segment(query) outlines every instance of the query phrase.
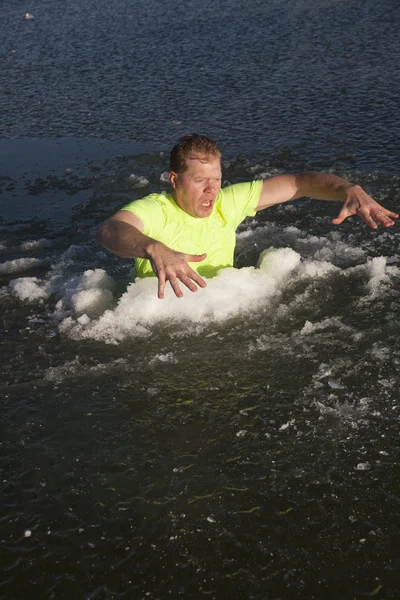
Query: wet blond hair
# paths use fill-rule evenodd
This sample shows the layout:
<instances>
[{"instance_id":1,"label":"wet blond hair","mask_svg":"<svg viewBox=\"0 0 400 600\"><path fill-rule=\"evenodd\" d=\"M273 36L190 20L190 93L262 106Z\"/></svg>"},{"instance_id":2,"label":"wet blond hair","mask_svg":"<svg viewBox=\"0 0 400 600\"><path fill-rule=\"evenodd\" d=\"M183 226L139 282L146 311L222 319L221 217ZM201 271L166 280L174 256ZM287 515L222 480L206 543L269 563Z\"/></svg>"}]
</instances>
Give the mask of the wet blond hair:
<instances>
[{"instance_id":1,"label":"wet blond hair","mask_svg":"<svg viewBox=\"0 0 400 600\"><path fill-rule=\"evenodd\" d=\"M221 158L221 153L217 146L215 141L206 136L195 133L184 135L171 151L170 158L170 170L178 173L182 173L186 171L188 167L188 160L196 159L206 163L216 158Z\"/></svg>"}]
</instances>

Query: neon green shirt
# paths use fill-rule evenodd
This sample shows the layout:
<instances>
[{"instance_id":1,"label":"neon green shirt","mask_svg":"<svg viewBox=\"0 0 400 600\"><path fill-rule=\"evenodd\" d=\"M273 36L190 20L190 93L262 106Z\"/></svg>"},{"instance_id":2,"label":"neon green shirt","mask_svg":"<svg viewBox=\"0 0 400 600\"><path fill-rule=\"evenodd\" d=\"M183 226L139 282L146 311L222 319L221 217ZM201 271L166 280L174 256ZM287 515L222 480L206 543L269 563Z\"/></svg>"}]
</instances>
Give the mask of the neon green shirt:
<instances>
[{"instance_id":1,"label":"neon green shirt","mask_svg":"<svg viewBox=\"0 0 400 600\"><path fill-rule=\"evenodd\" d=\"M210 216L203 218L192 217L178 206L171 195L166 193L152 194L142 199L131 202L122 209L133 212L144 224L144 234L163 243L174 250L190 254L199 254L208 253L203 262L189 263L191 267L201 275L209 278L214 276L222 268L231 267L233 263L235 243L235 232L238 226L247 216L255 215L261 192L262 180L232 185L220 190ZM135 258L136 272L138 277L154 276L150 261L142 258Z\"/></svg>"}]
</instances>

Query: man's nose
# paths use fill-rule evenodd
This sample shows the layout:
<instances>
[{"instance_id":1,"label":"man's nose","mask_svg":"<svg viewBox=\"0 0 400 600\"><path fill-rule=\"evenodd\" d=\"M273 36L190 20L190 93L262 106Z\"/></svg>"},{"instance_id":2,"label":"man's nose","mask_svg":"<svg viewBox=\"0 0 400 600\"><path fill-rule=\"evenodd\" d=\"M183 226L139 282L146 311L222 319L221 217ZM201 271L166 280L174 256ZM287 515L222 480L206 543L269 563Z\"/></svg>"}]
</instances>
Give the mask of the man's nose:
<instances>
[{"instance_id":1,"label":"man's nose","mask_svg":"<svg viewBox=\"0 0 400 600\"><path fill-rule=\"evenodd\" d=\"M205 190L210 192L214 192L216 188L216 182L212 180L207 180L206 183Z\"/></svg>"}]
</instances>

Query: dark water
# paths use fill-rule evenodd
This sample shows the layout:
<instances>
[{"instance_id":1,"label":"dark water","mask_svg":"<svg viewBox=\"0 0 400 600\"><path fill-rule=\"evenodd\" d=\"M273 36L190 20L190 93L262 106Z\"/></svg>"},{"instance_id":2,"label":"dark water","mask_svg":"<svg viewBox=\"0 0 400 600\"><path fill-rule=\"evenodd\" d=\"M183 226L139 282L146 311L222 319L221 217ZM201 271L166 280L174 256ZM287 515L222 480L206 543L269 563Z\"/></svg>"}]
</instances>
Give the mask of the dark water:
<instances>
[{"instance_id":1,"label":"dark water","mask_svg":"<svg viewBox=\"0 0 400 600\"><path fill-rule=\"evenodd\" d=\"M131 199L165 188L169 146L184 132L196 130L215 136L224 152L224 180L231 183L283 172L312 169L329 170L361 184L388 208L399 210L399 4L394 1L249 2L181 3L102 1L54 3L40 0L33 5L22 2L2 9L0 184L1 421L1 598L18 598L196 598L309 599L396 598L400 597L399 372L399 304L398 229L371 231L355 220L334 228L329 220L339 211L335 204L309 201L273 208L242 224L238 236L235 269L210 280L206 290L179 301L170 295L161 303L156 299L155 280L129 285L131 264L104 251L93 241L97 224ZM258 269L253 269L261 252L273 247ZM28 10L36 20L23 20Z\"/></svg>"}]
</instances>

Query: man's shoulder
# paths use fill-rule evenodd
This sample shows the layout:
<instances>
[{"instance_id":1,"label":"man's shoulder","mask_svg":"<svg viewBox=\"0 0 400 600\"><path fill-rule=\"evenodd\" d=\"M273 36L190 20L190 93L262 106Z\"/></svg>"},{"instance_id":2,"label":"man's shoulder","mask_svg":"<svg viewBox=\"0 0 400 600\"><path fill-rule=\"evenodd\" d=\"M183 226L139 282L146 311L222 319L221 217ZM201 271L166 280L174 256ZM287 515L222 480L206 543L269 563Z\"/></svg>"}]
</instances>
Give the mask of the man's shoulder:
<instances>
[{"instance_id":1,"label":"man's shoulder","mask_svg":"<svg viewBox=\"0 0 400 600\"><path fill-rule=\"evenodd\" d=\"M135 213L135 208L147 208L151 210L153 208L162 207L170 205L171 199L169 195L165 192L160 192L158 193L152 193L142 198L133 201L124 206L121 210L129 210Z\"/></svg>"},{"instance_id":2,"label":"man's shoulder","mask_svg":"<svg viewBox=\"0 0 400 600\"><path fill-rule=\"evenodd\" d=\"M228 185L221 189L217 199L217 207L226 220L231 222L236 226L247 216L254 216L256 213L256 208L259 201L262 185L262 180L254 180Z\"/></svg>"},{"instance_id":3,"label":"man's shoulder","mask_svg":"<svg viewBox=\"0 0 400 600\"><path fill-rule=\"evenodd\" d=\"M240 195L247 196L253 192L257 194L262 186L262 179L256 179L232 184L227 182L227 185L220 190L221 198Z\"/></svg>"}]
</instances>

